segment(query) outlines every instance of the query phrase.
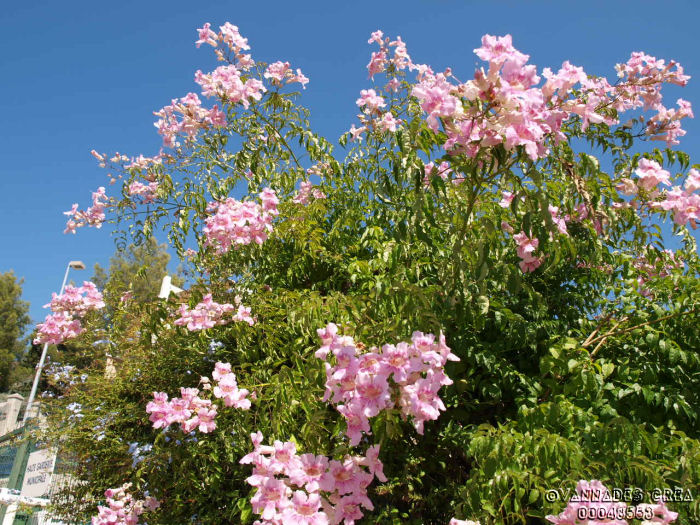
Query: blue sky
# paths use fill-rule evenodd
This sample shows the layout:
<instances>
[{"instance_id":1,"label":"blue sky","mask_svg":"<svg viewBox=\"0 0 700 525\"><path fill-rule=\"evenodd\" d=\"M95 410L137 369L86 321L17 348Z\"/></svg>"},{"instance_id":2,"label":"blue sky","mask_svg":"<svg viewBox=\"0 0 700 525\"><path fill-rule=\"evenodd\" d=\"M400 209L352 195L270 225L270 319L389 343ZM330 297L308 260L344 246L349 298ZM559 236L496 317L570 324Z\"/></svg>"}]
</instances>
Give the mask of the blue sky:
<instances>
[{"instance_id":1,"label":"blue sky","mask_svg":"<svg viewBox=\"0 0 700 525\"><path fill-rule=\"evenodd\" d=\"M90 278L94 263L106 265L115 248L109 229L80 229L76 235L64 235L65 211L75 202L86 208L93 190L108 183L105 171L98 168L89 150L150 155L157 153L161 143L153 125L152 112L194 89L193 71L215 67L209 48L195 49L196 29L209 20L214 27L230 20L249 40L254 58L269 62L282 59L301 69L311 80L302 100L310 109L316 130L334 140L354 122L358 90L370 87L365 67L372 49L366 43L371 31L381 28L389 36L402 35L415 62L429 63L437 70L450 66L461 79L470 77L478 60L472 53L484 33L513 35L515 47L531 56L530 62L542 67L558 68L565 59L583 67L589 73L614 77L614 64L626 61L632 51L641 50L658 57L678 60L693 78L687 88L667 94L668 106L680 95L693 103L700 118L700 60L697 41L700 4L696 2L554 2L544 1L500 2L444 0L323 2L143 1L97 2L65 1L6 2L0 22L0 99L3 127L0 156L0 273L11 269L24 280L24 299L30 301L32 318L42 320L46 312L41 307L59 287L68 260L84 260L89 270L71 274L76 281ZM680 146L692 156L700 144L700 121L684 121L688 133Z\"/></svg>"}]
</instances>

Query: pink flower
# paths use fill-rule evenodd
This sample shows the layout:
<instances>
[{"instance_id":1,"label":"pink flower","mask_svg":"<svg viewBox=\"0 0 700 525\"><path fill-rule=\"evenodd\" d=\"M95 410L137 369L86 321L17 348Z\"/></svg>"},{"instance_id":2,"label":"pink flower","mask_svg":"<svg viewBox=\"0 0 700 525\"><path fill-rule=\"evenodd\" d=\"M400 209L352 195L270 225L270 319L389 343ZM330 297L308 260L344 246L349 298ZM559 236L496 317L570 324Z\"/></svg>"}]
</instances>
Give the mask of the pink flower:
<instances>
[{"instance_id":1,"label":"pink flower","mask_svg":"<svg viewBox=\"0 0 700 525\"><path fill-rule=\"evenodd\" d=\"M374 89L370 89L368 90L361 90L361 97L357 99L356 104L366 112L377 112L381 108L385 107L386 105L383 98L376 93Z\"/></svg>"},{"instance_id":2,"label":"pink flower","mask_svg":"<svg viewBox=\"0 0 700 525\"><path fill-rule=\"evenodd\" d=\"M387 112L379 120L377 124L379 129L386 132L396 132L398 126L401 122L400 120L395 118L391 112Z\"/></svg>"},{"instance_id":3,"label":"pink flower","mask_svg":"<svg viewBox=\"0 0 700 525\"><path fill-rule=\"evenodd\" d=\"M377 477L378 480L382 482L388 481L383 472L383 465L379 458L380 445L372 445L367 449L365 457L359 461L359 464L368 467L370 473Z\"/></svg>"},{"instance_id":4,"label":"pink flower","mask_svg":"<svg viewBox=\"0 0 700 525\"><path fill-rule=\"evenodd\" d=\"M251 500L253 511L261 515L263 519L269 520L276 516L278 512L283 510L287 505L287 491L289 490L282 481L272 478L267 478L258 488L258 490Z\"/></svg>"},{"instance_id":5,"label":"pink flower","mask_svg":"<svg viewBox=\"0 0 700 525\"><path fill-rule=\"evenodd\" d=\"M217 47L217 34L210 29L211 26L210 23L205 23L202 28L198 29L199 40L196 41L196 47L198 48L204 43L208 44L214 47Z\"/></svg>"},{"instance_id":6,"label":"pink flower","mask_svg":"<svg viewBox=\"0 0 700 525\"><path fill-rule=\"evenodd\" d=\"M529 56L521 53L514 48L512 44L512 39L511 35L506 35L502 37L495 37L487 34L482 37L482 47L475 49L474 52L478 57L485 61L491 62L497 65L503 64L507 60L520 64L524 64L528 60Z\"/></svg>"},{"instance_id":7,"label":"pink flower","mask_svg":"<svg viewBox=\"0 0 700 525\"><path fill-rule=\"evenodd\" d=\"M381 46L383 46L383 41L382 41L384 34L381 30L378 30L373 32L372 31L370 39L368 40L368 44L371 44L375 42L379 44Z\"/></svg>"},{"instance_id":8,"label":"pink flower","mask_svg":"<svg viewBox=\"0 0 700 525\"><path fill-rule=\"evenodd\" d=\"M38 344L42 343L59 344L68 339L76 337L84 331L80 319L90 311L102 309L105 305L102 295L92 282L85 281L81 287L66 286L63 294L59 295L53 292L51 302L43 307L50 307L53 313L48 315L44 322L37 326L38 331L34 343Z\"/></svg>"},{"instance_id":9,"label":"pink flower","mask_svg":"<svg viewBox=\"0 0 700 525\"><path fill-rule=\"evenodd\" d=\"M93 517L91 521L92 525L137 525L140 515L156 509L160 506L160 502L154 498L148 497L144 500L137 500L130 494L126 491L132 486L128 483L117 489L109 489L104 492L108 507L98 506L98 515Z\"/></svg>"},{"instance_id":10,"label":"pink flower","mask_svg":"<svg viewBox=\"0 0 700 525\"><path fill-rule=\"evenodd\" d=\"M159 186L157 182L151 182L146 185L138 181L133 181L128 187L128 191L129 195L136 196L141 196L143 200L143 203L149 203L154 201L156 196L157 191Z\"/></svg>"},{"instance_id":11,"label":"pink flower","mask_svg":"<svg viewBox=\"0 0 700 525\"><path fill-rule=\"evenodd\" d=\"M320 510L321 504L321 497L317 494L306 494L301 491L295 491L291 501L291 505L284 509L281 516L283 523L293 525L325 525L329 524L328 517L324 512Z\"/></svg>"},{"instance_id":12,"label":"pink flower","mask_svg":"<svg viewBox=\"0 0 700 525\"><path fill-rule=\"evenodd\" d=\"M84 211L78 210L78 204L73 204L72 209L63 213L72 218L68 220L64 233L75 233L76 228L86 226L100 228L105 220L106 216L104 212L108 202L104 187L100 187L97 191L92 193L92 206Z\"/></svg>"},{"instance_id":13,"label":"pink flower","mask_svg":"<svg viewBox=\"0 0 700 525\"><path fill-rule=\"evenodd\" d=\"M432 162L425 164L424 172L425 174L423 181L426 186L430 186L430 180L434 175L438 175L442 180L447 180L452 170L448 162L443 161L437 166Z\"/></svg>"},{"instance_id":14,"label":"pink flower","mask_svg":"<svg viewBox=\"0 0 700 525\"><path fill-rule=\"evenodd\" d=\"M373 350L359 355L351 337L337 335L337 325L329 324L326 328L317 330L323 345L316 353L317 357L327 360L330 353L336 360L335 367L326 361L326 391L323 399L333 403L346 422L346 434L352 447L358 445L363 435L370 433L369 418L378 415L382 410L395 408L397 398L404 418L413 418L416 429L422 434L424 421L437 419L439 412L445 408L437 393L441 387L453 383L443 372L443 368L448 360L459 361L446 344L443 333L437 339L433 334L413 333L411 343L401 342L396 345L383 345L381 354Z\"/></svg>"},{"instance_id":15,"label":"pink flower","mask_svg":"<svg viewBox=\"0 0 700 525\"><path fill-rule=\"evenodd\" d=\"M359 128L355 128L354 123L350 128L349 132L351 135L351 140L354 141L361 141L362 137L362 134L366 132L367 128L363 126Z\"/></svg>"},{"instance_id":16,"label":"pink flower","mask_svg":"<svg viewBox=\"0 0 700 525\"><path fill-rule=\"evenodd\" d=\"M568 232L566 224L565 218L559 216L559 208L551 205L549 205L548 210L555 225L556 225L560 234L568 235Z\"/></svg>"},{"instance_id":17,"label":"pink flower","mask_svg":"<svg viewBox=\"0 0 700 525\"><path fill-rule=\"evenodd\" d=\"M529 239L524 232L520 232L512 237L518 245L517 248L517 254L522 259L519 264L521 270L525 273L533 272L542 264L542 257L536 257L532 254L537 248L539 244L539 240L536 238Z\"/></svg>"},{"instance_id":18,"label":"pink flower","mask_svg":"<svg viewBox=\"0 0 700 525\"><path fill-rule=\"evenodd\" d=\"M289 472L290 479L296 486L305 487L308 492L317 492L319 489L319 481L328 468L328 458L324 456L318 456L311 454L304 454L299 457L299 460L294 469Z\"/></svg>"},{"instance_id":19,"label":"pink flower","mask_svg":"<svg viewBox=\"0 0 700 525\"><path fill-rule=\"evenodd\" d=\"M307 205L310 201L312 197L315 199L325 199L326 195L321 191L316 188L313 188L311 182L307 181L302 181L300 189L293 199L293 202L304 205Z\"/></svg>"},{"instance_id":20,"label":"pink flower","mask_svg":"<svg viewBox=\"0 0 700 525\"><path fill-rule=\"evenodd\" d=\"M670 185L670 173L662 168L657 162L642 157L639 162L637 170L634 171L639 177L639 185L647 191L650 191L660 183Z\"/></svg>"},{"instance_id":21,"label":"pink flower","mask_svg":"<svg viewBox=\"0 0 700 525\"><path fill-rule=\"evenodd\" d=\"M386 68L387 62L387 57L385 51L381 51L377 52L372 52L371 59L367 66L369 74L369 78L373 78L377 74L384 72Z\"/></svg>"},{"instance_id":22,"label":"pink flower","mask_svg":"<svg viewBox=\"0 0 700 525\"><path fill-rule=\"evenodd\" d=\"M431 129L437 130L438 124L440 118L457 118L463 114L463 110L460 100L451 93L455 89L447 80L443 74L434 75L430 74L426 74L412 90L412 95L417 98L423 111L428 114L427 123Z\"/></svg>"},{"instance_id":23,"label":"pink flower","mask_svg":"<svg viewBox=\"0 0 700 525\"><path fill-rule=\"evenodd\" d=\"M230 49L237 53L250 49L247 39L240 35L238 27L227 22L222 26L220 26L220 31L223 41L228 45Z\"/></svg>"},{"instance_id":24,"label":"pink flower","mask_svg":"<svg viewBox=\"0 0 700 525\"><path fill-rule=\"evenodd\" d=\"M229 251L234 246L253 243L261 244L268 238L268 234L272 231L272 217L278 214L277 205L279 201L274 191L266 187L260 194L262 205L251 202L241 202L229 197L222 203L216 202L210 203L209 209L216 212L206 219L203 231L206 239L205 244L214 247L215 251L220 255Z\"/></svg>"},{"instance_id":25,"label":"pink flower","mask_svg":"<svg viewBox=\"0 0 700 525\"><path fill-rule=\"evenodd\" d=\"M251 78L244 80L241 76L241 71L236 65L230 64L224 66L220 66L211 73L205 75L200 71L195 72L195 80L202 88L202 94L207 97L214 96L225 96L228 102L235 104L240 103L246 110L250 105L250 100L260 101L263 95L267 90L259 79Z\"/></svg>"},{"instance_id":26,"label":"pink flower","mask_svg":"<svg viewBox=\"0 0 700 525\"><path fill-rule=\"evenodd\" d=\"M510 192L504 191L503 192L503 197L499 203L499 206L503 208L509 208L512 202L515 197L515 194Z\"/></svg>"},{"instance_id":27,"label":"pink flower","mask_svg":"<svg viewBox=\"0 0 700 525\"><path fill-rule=\"evenodd\" d=\"M203 433L209 433L216 429L215 419L218 413L218 405L214 404L211 400L200 397L200 391L196 388L186 388L182 387L180 398L174 398L169 401L166 393L153 392L154 400L147 404L146 409L154 428L165 428L174 423L179 423L183 431L188 433L196 429ZM233 406L240 409L247 410L251 405L249 400L245 399L248 394L247 389L239 389L234 374L230 372L231 364L218 362L212 375L217 384L212 390L208 378L202 378L204 392L211 391L215 398L223 398L225 406Z\"/></svg>"}]
</instances>

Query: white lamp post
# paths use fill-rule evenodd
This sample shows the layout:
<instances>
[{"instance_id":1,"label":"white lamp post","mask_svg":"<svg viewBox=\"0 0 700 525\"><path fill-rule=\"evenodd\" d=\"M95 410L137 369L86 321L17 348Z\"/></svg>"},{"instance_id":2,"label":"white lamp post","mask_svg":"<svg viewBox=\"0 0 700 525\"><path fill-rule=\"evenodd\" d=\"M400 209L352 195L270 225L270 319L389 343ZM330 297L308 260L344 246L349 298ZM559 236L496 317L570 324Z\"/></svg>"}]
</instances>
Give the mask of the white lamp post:
<instances>
[{"instance_id":1,"label":"white lamp post","mask_svg":"<svg viewBox=\"0 0 700 525\"><path fill-rule=\"evenodd\" d=\"M39 363L37 364L36 371L31 391L28 399L27 404L22 422L23 427L29 417L38 386L49 344L45 342ZM67 266L62 284L60 289L59 296L63 293L66 284L69 271L72 268L78 270L84 270L86 265L81 261L70 261Z\"/></svg>"}]
</instances>

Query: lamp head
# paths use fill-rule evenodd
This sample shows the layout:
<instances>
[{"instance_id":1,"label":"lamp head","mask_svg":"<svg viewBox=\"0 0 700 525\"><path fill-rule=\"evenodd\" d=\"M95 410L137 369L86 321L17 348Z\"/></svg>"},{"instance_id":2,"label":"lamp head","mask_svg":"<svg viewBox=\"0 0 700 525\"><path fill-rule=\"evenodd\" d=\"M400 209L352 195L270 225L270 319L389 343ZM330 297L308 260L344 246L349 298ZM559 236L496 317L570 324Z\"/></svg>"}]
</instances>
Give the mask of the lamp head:
<instances>
[{"instance_id":1,"label":"lamp head","mask_svg":"<svg viewBox=\"0 0 700 525\"><path fill-rule=\"evenodd\" d=\"M70 261L68 266L76 270L84 270L85 266L83 262L81 261Z\"/></svg>"}]
</instances>

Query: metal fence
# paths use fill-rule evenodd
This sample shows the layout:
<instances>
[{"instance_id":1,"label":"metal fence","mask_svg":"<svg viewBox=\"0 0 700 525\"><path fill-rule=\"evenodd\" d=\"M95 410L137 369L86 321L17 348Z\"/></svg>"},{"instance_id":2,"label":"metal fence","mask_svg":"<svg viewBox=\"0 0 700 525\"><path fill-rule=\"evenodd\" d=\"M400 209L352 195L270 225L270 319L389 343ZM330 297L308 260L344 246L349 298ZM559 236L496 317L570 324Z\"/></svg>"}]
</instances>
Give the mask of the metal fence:
<instances>
[{"instance_id":1,"label":"metal fence","mask_svg":"<svg viewBox=\"0 0 700 525\"><path fill-rule=\"evenodd\" d=\"M28 455L37 449L34 442L25 436L23 427L0 436L0 488L18 489L22 487ZM84 525L84 522L59 520L51 516L51 511L36 508L29 512L17 511L11 521L13 506L0 504L0 525ZM48 494L49 499L53 495L78 482L70 474L72 470L72 464L63 460L60 455L56 460Z\"/></svg>"}]
</instances>

